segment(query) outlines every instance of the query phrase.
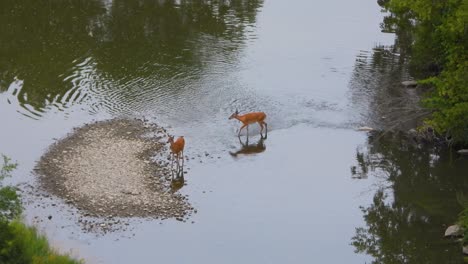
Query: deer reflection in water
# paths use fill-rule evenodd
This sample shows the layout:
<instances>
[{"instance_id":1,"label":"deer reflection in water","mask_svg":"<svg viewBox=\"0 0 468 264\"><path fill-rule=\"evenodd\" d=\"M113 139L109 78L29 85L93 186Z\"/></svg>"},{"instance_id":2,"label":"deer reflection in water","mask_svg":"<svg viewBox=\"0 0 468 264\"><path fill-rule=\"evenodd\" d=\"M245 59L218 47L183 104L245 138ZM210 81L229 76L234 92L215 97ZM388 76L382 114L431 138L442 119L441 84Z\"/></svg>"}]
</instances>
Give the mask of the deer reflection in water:
<instances>
[{"instance_id":1,"label":"deer reflection in water","mask_svg":"<svg viewBox=\"0 0 468 264\"><path fill-rule=\"evenodd\" d=\"M170 143L171 157L171 179L170 188L168 192L174 193L183 187L185 182L184 177L184 158L185 160L184 153L185 141L183 136L179 137L178 139L174 141L174 137L170 135L167 142ZM177 165L175 171L173 167L174 159ZM177 175L174 177L174 173Z\"/></svg>"},{"instance_id":2,"label":"deer reflection in water","mask_svg":"<svg viewBox=\"0 0 468 264\"><path fill-rule=\"evenodd\" d=\"M183 172L182 173L178 173L176 177L171 179L170 187L168 191L168 192L173 193L177 192L179 190L185 185L185 181L184 177Z\"/></svg>"},{"instance_id":3,"label":"deer reflection in water","mask_svg":"<svg viewBox=\"0 0 468 264\"><path fill-rule=\"evenodd\" d=\"M241 148L235 152L229 152L231 156L236 157L239 155L248 155L260 153L265 151L266 147L264 143L265 139L266 138L262 137L254 144L249 144L249 139L247 136L245 143L243 142L242 141L240 137L238 137L241 145Z\"/></svg>"},{"instance_id":4,"label":"deer reflection in water","mask_svg":"<svg viewBox=\"0 0 468 264\"><path fill-rule=\"evenodd\" d=\"M172 194L176 192L182 188L185 184L184 173L184 165L182 164L181 166L177 166L176 169L171 168L171 180L169 188L166 192L172 193Z\"/></svg>"}]
</instances>

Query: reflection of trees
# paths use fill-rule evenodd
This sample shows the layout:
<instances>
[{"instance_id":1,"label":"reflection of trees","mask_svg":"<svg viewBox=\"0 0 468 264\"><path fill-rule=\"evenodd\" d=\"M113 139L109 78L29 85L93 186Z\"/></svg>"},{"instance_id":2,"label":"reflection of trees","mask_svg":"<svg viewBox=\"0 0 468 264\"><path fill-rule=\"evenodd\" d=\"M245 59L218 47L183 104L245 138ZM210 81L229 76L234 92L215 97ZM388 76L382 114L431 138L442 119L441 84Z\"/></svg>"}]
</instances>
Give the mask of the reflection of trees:
<instances>
[{"instance_id":1,"label":"reflection of trees","mask_svg":"<svg viewBox=\"0 0 468 264\"><path fill-rule=\"evenodd\" d=\"M369 53L362 53L358 55L355 63L354 70L350 82L350 89L354 106L361 115L361 122L373 127L385 130L407 130L420 124L421 120L428 115L428 111L419 105L420 97L420 91L416 89L406 89L402 87L401 81L408 79L408 66L401 54L395 53L393 45L389 47L383 46L377 46Z\"/></svg>"},{"instance_id":2,"label":"reflection of trees","mask_svg":"<svg viewBox=\"0 0 468 264\"><path fill-rule=\"evenodd\" d=\"M203 67L207 60L205 56L210 56L215 50L207 50L207 43L224 42L219 48L220 53L228 57L241 47L248 25L255 22L257 11L263 0L216 1L134 0L114 0L107 4L102 0L92 0L38 1L28 0L20 1L6 0L0 2L0 35L0 91L4 91L16 76L25 82L18 97L21 103L27 103L38 109L43 108L47 100L63 96L77 84L72 81L78 78L84 61L92 65L93 71L85 73L92 83L98 78L104 78L106 83L125 78L154 76L164 78L176 71L186 71ZM88 76L96 73L100 76Z\"/></svg>"},{"instance_id":3,"label":"reflection of trees","mask_svg":"<svg viewBox=\"0 0 468 264\"><path fill-rule=\"evenodd\" d=\"M387 187L382 187L377 190L371 205L362 209L367 226L356 229L356 234L351 241L357 252L369 254L375 258L374 263L461 263L460 248L458 244L451 244L447 241L442 239L445 225L454 223L461 208L457 202L457 193L468 191L468 181L463 177L468 169L468 165L461 160L452 160L450 151L434 149L408 144L408 139L388 133L369 137L368 151L364 153L357 153L363 157L358 161L360 167L364 167L363 171L384 176Z\"/></svg>"},{"instance_id":4,"label":"reflection of trees","mask_svg":"<svg viewBox=\"0 0 468 264\"><path fill-rule=\"evenodd\" d=\"M114 0L104 21L104 33L98 37L101 41L98 48L93 51L93 58L96 63L95 68L99 77L95 83L99 96L99 101L105 101L106 105L114 104L118 106L120 112L130 111L140 106L131 105L135 102L142 102L149 99L148 95L155 95L163 93L173 98L179 98L181 93L204 76L210 71L210 67L216 68L220 72L224 71L220 67L236 63L239 51L243 45L248 26L255 21L256 13L262 2L255 0L227 1L184 1ZM110 83L109 87L100 84L104 82ZM113 111L117 107L112 106L109 110ZM161 89L165 91L154 93Z\"/></svg>"},{"instance_id":5,"label":"reflection of trees","mask_svg":"<svg viewBox=\"0 0 468 264\"><path fill-rule=\"evenodd\" d=\"M357 56L353 74L350 83L353 102L364 117L363 121L367 125L386 130L407 130L421 124L423 119L429 115L429 110L420 107L421 89L406 89L402 87L401 82L413 78L410 76L417 76L421 74L409 64L409 58L412 54L411 47L413 43L414 23L410 10L401 9L398 13L386 12L381 25L382 32L395 33L395 40L393 45L389 46L378 45L369 53L362 53ZM385 10L390 0L377 0L378 4Z\"/></svg>"},{"instance_id":6,"label":"reflection of trees","mask_svg":"<svg viewBox=\"0 0 468 264\"><path fill-rule=\"evenodd\" d=\"M260 1L182 1L178 4L173 1L158 1L142 0L138 1L124 0L114 0L110 9L109 14L105 19L105 30L102 37L103 40L95 55L98 61L98 67L106 72L111 72L117 74L122 70L126 75L135 74L140 76L145 73L163 73L170 72L177 67L203 66L203 46L219 37L228 40L236 40L231 43L224 43L223 47L227 53L237 49L240 44L235 42L241 40L246 24L255 22L256 11L260 5ZM116 63L125 67L115 67Z\"/></svg>"},{"instance_id":7,"label":"reflection of trees","mask_svg":"<svg viewBox=\"0 0 468 264\"><path fill-rule=\"evenodd\" d=\"M392 46L392 52L400 54L400 62L407 60L411 53L411 46L413 39L412 32L414 25L412 21L411 17L408 12L402 12L398 14L387 12L380 26L383 32L395 33L395 45ZM378 4L384 9L387 4L388 4L389 0L377 0Z\"/></svg>"},{"instance_id":8,"label":"reflection of trees","mask_svg":"<svg viewBox=\"0 0 468 264\"><path fill-rule=\"evenodd\" d=\"M96 20L97 16L102 14L104 10L102 4L97 0L82 1L78 0L56 1L46 1L24 0L20 1L10 0L1 0L0 5L0 59L0 90L5 90L15 77L24 80L23 94L27 92L27 100L29 104L38 107L42 106L48 95L63 94L71 87L63 82L63 76L71 67L74 60L83 56L92 45L93 41L89 34L92 26ZM18 98L22 104L26 99L20 94Z\"/></svg>"}]
</instances>

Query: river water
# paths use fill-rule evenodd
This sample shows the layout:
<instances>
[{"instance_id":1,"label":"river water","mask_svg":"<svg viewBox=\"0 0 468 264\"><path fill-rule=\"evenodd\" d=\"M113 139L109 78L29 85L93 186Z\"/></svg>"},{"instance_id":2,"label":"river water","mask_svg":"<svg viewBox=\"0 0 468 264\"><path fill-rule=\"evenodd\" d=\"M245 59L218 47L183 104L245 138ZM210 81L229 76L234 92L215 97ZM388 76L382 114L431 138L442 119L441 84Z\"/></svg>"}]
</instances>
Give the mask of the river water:
<instances>
[{"instance_id":1,"label":"river water","mask_svg":"<svg viewBox=\"0 0 468 264\"><path fill-rule=\"evenodd\" d=\"M188 196L197 211L188 221L132 219L130 230L101 235L82 232L76 222L77 211L55 198L29 201L23 216L28 223L35 223L61 251L83 258L92 263L462 263L460 246L442 238L445 228L456 221L468 182L463 176L468 168L466 160L449 150L409 145L398 136L385 134L378 136L355 130L362 125L381 126L382 104L391 109L395 100L400 109L415 105L413 91L403 90L398 84L408 76L404 60L393 46L395 35L381 32L379 25L384 17L375 1L356 2L333 0L317 3L305 0L289 1L187 1L119 0L60 1L4 0L0 4L0 151L20 163L10 182L17 184L30 183L34 191L37 183L32 171L36 162L52 143L82 124L115 117L143 117L167 128L171 134L186 136L187 171L186 184L180 191ZM236 135L240 123L227 119L237 108L240 112L261 111L267 112L268 139L261 142L258 127L251 126L249 141L240 143Z\"/></svg>"}]
</instances>

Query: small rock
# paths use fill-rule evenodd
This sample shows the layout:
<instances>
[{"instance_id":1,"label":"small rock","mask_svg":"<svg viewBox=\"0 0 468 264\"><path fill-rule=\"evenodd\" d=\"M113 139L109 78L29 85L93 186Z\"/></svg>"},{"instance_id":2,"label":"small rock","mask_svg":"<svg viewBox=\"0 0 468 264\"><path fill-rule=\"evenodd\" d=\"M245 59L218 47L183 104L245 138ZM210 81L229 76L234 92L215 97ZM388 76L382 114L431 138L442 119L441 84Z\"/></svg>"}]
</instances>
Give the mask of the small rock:
<instances>
[{"instance_id":1,"label":"small rock","mask_svg":"<svg viewBox=\"0 0 468 264\"><path fill-rule=\"evenodd\" d=\"M52 218L51 214L50 216L49 214L48 219L51 220Z\"/></svg>"},{"instance_id":2,"label":"small rock","mask_svg":"<svg viewBox=\"0 0 468 264\"><path fill-rule=\"evenodd\" d=\"M370 127L364 126L362 127L360 127L356 130L359 131L367 131L365 132L369 131L373 131L374 129Z\"/></svg>"},{"instance_id":3,"label":"small rock","mask_svg":"<svg viewBox=\"0 0 468 264\"><path fill-rule=\"evenodd\" d=\"M456 237L461 236L463 235L463 231L460 226L456 225L452 225L447 228L445 232L444 237Z\"/></svg>"},{"instance_id":4,"label":"small rock","mask_svg":"<svg viewBox=\"0 0 468 264\"><path fill-rule=\"evenodd\" d=\"M464 246L463 249L463 253L464 255L468 255L468 246Z\"/></svg>"},{"instance_id":5,"label":"small rock","mask_svg":"<svg viewBox=\"0 0 468 264\"><path fill-rule=\"evenodd\" d=\"M403 81L401 84L406 87L408 88L412 87L416 87L418 83L416 81L412 80L408 81Z\"/></svg>"},{"instance_id":6,"label":"small rock","mask_svg":"<svg viewBox=\"0 0 468 264\"><path fill-rule=\"evenodd\" d=\"M468 149L460 149L462 150L458 150L457 153L463 155L468 155Z\"/></svg>"}]
</instances>

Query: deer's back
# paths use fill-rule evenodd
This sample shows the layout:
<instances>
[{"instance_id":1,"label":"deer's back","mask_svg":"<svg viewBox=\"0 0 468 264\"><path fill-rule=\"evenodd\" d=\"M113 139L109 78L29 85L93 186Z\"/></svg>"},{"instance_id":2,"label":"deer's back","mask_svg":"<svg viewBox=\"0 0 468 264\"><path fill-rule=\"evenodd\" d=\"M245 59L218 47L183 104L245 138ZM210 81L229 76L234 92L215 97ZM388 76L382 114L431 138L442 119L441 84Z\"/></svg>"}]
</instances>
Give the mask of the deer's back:
<instances>
[{"instance_id":1,"label":"deer's back","mask_svg":"<svg viewBox=\"0 0 468 264\"><path fill-rule=\"evenodd\" d=\"M249 113L245 114L242 116L243 122L248 124L257 122L262 121L266 118L266 114L263 112L251 112L253 113Z\"/></svg>"},{"instance_id":2,"label":"deer's back","mask_svg":"<svg viewBox=\"0 0 468 264\"><path fill-rule=\"evenodd\" d=\"M171 143L171 148L172 152L177 153L181 152L184 148L185 144L185 141L183 137L179 137L172 145Z\"/></svg>"}]
</instances>

